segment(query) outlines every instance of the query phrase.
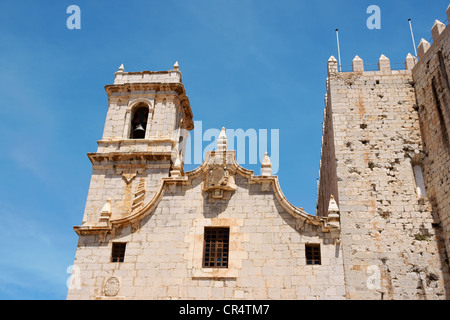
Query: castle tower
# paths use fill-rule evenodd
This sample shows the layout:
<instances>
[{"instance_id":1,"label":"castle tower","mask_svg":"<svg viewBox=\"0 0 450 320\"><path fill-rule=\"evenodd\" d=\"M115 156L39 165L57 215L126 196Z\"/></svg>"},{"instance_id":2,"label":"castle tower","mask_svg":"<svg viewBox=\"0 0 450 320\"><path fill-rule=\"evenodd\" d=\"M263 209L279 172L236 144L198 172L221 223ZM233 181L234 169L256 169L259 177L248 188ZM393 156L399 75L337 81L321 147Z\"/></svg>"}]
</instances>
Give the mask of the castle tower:
<instances>
[{"instance_id":1,"label":"castle tower","mask_svg":"<svg viewBox=\"0 0 450 320\"><path fill-rule=\"evenodd\" d=\"M440 218L433 209L424 182L423 174L425 153L421 135L412 70L417 60L409 54L405 62L405 70L392 70L389 59L381 54L377 71L365 71L362 59L356 56L353 62L353 72L338 72L337 59L330 57L328 64L327 92L325 102L322 151L317 208L317 215L328 216L330 195L334 195L340 210L343 253L347 299L448 299L448 265L442 245L442 236L439 228Z\"/></svg>"},{"instance_id":2,"label":"castle tower","mask_svg":"<svg viewBox=\"0 0 450 320\"><path fill-rule=\"evenodd\" d=\"M450 28L436 19L431 30L433 41L432 45L423 39L419 48L419 61L413 70L413 77L417 102L416 108L419 116L419 122L423 143L424 157L418 165L422 165L424 182L426 189L425 197L429 200L433 210L439 218L439 223L438 227L441 232L446 255L444 260L449 261L450 253L450 153L450 34ZM446 13L450 19L450 4Z\"/></svg>"},{"instance_id":3,"label":"castle tower","mask_svg":"<svg viewBox=\"0 0 450 320\"><path fill-rule=\"evenodd\" d=\"M161 178L170 176L175 162L178 166L178 170L182 170L188 131L193 129L192 112L181 78L177 62L172 70L160 72L125 72L123 64L115 74L114 84L105 87L108 98L108 109L102 138L98 142L98 152L87 154L93 166L93 171L82 225L77 230L80 234L85 229L96 228L102 209L107 201L111 219L124 218L131 215L151 199L158 188Z\"/></svg>"}]
</instances>

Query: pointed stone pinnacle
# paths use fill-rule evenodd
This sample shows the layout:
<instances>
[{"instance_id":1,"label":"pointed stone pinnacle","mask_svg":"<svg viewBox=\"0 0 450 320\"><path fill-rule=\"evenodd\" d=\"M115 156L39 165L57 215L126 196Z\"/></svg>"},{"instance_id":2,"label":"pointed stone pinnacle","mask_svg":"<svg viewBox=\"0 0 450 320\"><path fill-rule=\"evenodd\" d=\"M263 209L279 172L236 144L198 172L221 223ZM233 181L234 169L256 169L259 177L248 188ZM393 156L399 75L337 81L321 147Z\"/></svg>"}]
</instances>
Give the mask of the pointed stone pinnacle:
<instances>
[{"instance_id":1,"label":"pointed stone pinnacle","mask_svg":"<svg viewBox=\"0 0 450 320\"><path fill-rule=\"evenodd\" d=\"M124 72L124 66L125 65L121 64L118 70L122 72Z\"/></svg>"},{"instance_id":2,"label":"pointed stone pinnacle","mask_svg":"<svg viewBox=\"0 0 450 320\"><path fill-rule=\"evenodd\" d=\"M176 156L175 161L174 161L172 170L170 172L171 177L177 177L181 176L182 165L180 157L180 154L177 152L175 152Z\"/></svg>"},{"instance_id":3,"label":"pointed stone pinnacle","mask_svg":"<svg viewBox=\"0 0 450 320\"><path fill-rule=\"evenodd\" d=\"M107 198L107 199L101 211L101 213L109 213L110 215L111 211L111 198Z\"/></svg>"},{"instance_id":4,"label":"pointed stone pinnacle","mask_svg":"<svg viewBox=\"0 0 450 320\"><path fill-rule=\"evenodd\" d=\"M272 176L272 165L268 153L266 152L264 156L263 160L261 164L261 175L264 176Z\"/></svg>"},{"instance_id":5,"label":"pointed stone pinnacle","mask_svg":"<svg viewBox=\"0 0 450 320\"><path fill-rule=\"evenodd\" d=\"M338 72L338 64L336 58L333 56L331 56L328 61L328 68L327 66L328 71L328 75L335 74Z\"/></svg>"},{"instance_id":6,"label":"pointed stone pinnacle","mask_svg":"<svg viewBox=\"0 0 450 320\"><path fill-rule=\"evenodd\" d=\"M416 64L416 58L410 53L409 52L405 60L405 66L406 70L412 70Z\"/></svg>"},{"instance_id":7,"label":"pointed stone pinnacle","mask_svg":"<svg viewBox=\"0 0 450 320\"><path fill-rule=\"evenodd\" d=\"M385 73L389 73L391 70L390 61L383 53L380 57L378 65L379 67L379 71L381 71Z\"/></svg>"},{"instance_id":8,"label":"pointed stone pinnacle","mask_svg":"<svg viewBox=\"0 0 450 320\"><path fill-rule=\"evenodd\" d=\"M422 38L420 42L418 47L418 51L419 59L421 59L426 52L427 52L430 47L431 46L429 42Z\"/></svg>"},{"instance_id":9,"label":"pointed stone pinnacle","mask_svg":"<svg viewBox=\"0 0 450 320\"><path fill-rule=\"evenodd\" d=\"M362 59L357 55L356 55L352 62L353 72L363 72L364 70L364 63Z\"/></svg>"},{"instance_id":10,"label":"pointed stone pinnacle","mask_svg":"<svg viewBox=\"0 0 450 320\"><path fill-rule=\"evenodd\" d=\"M179 70L179 66L178 61L176 61L173 66L174 71L175 70Z\"/></svg>"},{"instance_id":11,"label":"pointed stone pinnacle","mask_svg":"<svg viewBox=\"0 0 450 320\"><path fill-rule=\"evenodd\" d=\"M339 208L338 208L337 204L333 195L332 196L331 194L328 208L328 212L331 213L331 212L335 213L339 212Z\"/></svg>"},{"instance_id":12,"label":"pointed stone pinnacle","mask_svg":"<svg viewBox=\"0 0 450 320\"><path fill-rule=\"evenodd\" d=\"M433 26L431 31L433 40L435 43L439 37L445 29L446 28L445 24L438 20L436 20Z\"/></svg>"},{"instance_id":13,"label":"pointed stone pinnacle","mask_svg":"<svg viewBox=\"0 0 450 320\"><path fill-rule=\"evenodd\" d=\"M225 127L222 127L222 129L220 133L218 138L217 149L219 151L226 151L227 149L227 140Z\"/></svg>"},{"instance_id":14,"label":"pointed stone pinnacle","mask_svg":"<svg viewBox=\"0 0 450 320\"><path fill-rule=\"evenodd\" d=\"M338 228L340 228L340 220L339 209L333 195L331 195L330 198L328 209L328 224L331 226Z\"/></svg>"}]
</instances>

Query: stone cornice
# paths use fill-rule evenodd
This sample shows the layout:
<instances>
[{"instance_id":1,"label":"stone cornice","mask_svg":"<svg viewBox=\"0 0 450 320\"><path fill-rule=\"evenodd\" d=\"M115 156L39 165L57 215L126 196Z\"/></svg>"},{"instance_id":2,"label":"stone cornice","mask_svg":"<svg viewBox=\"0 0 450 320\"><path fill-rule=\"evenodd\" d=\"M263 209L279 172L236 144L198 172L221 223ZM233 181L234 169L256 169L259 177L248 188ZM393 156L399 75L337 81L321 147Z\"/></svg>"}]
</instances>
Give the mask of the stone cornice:
<instances>
[{"instance_id":1,"label":"stone cornice","mask_svg":"<svg viewBox=\"0 0 450 320\"><path fill-rule=\"evenodd\" d=\"M172 152L116 152L112 152L110 153L87 153L88 157L93 165L98 164L106 160L111 162L116 161L144 160L152 161L159 160L171 160Z\"/></svg>"}]
</instances>

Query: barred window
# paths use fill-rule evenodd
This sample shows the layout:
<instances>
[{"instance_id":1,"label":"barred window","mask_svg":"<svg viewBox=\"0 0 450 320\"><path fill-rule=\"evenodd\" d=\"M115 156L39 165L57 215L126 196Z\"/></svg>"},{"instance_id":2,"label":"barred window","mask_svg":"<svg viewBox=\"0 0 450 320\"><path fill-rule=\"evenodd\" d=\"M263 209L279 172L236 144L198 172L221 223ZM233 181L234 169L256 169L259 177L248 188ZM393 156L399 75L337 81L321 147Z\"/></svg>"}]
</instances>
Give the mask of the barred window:
<instances>
[{"instance_id":1,"label":"barred window","mask_svg":"<svg viewBox=\"0 0 450 320\"><path fill-rule=\"evenodd\" d=\"M204 233L204 246L203 263L203 267L208 268L228 268L229 238L229 228L218 228L206 227Z\"/></svg>"},{"instance_id":2,"label":"barred window","mask_svg":"<svg viewBox=\"0 0 450 320\"><path fill-rule=\"evenodd\" d=\"M321 263L320 244L306 244L305 246L306 264L309 265L320 265Z\"/></svg>"},{"instance_id":3,"label":"barred window","mask_svg":"<svg viewBox=\"0 0 450 320\"><path fill-rule=\"evenodd\" d=\"M126 243L113 243L112 245L112 249L111 262L124 262L125 252L126 247Z\"/></svg>"}]
</instances>

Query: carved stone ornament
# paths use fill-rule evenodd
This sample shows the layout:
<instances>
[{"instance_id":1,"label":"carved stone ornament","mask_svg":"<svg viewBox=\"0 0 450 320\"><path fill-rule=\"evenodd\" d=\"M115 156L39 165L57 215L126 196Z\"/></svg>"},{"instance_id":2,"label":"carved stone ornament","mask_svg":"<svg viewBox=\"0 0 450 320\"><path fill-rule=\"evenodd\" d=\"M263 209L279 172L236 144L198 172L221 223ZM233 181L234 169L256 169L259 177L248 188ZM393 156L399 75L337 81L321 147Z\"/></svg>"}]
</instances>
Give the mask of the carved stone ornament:
<instances>
[{"instance_id":1,"label":"carved stone ornament","mask_svg":"<svg viewBox=\"0 0 450 320\"><path fill-rule=\"evenodd\" d=\"M116 296L118 293L120 289L120 280L116 277L109 277L105 282L103 290L104 295L107 296Z\"/></svg>"},{"instance_id":2,"label":"carved stone ornament","mask_svg":"<svg viewBox=\"0 0 450 320\"><path fill-rule=\"evenodd\" d=\"M226 152L219 152L212 156L211 156L207 163L208 165L205 177L203 191L207 191L210 192L211 197L215 199L220 199L224 198L225 191L233 191L237 189L234 178L235 171L227 156Z\"/></svg>"}]
</instances>

